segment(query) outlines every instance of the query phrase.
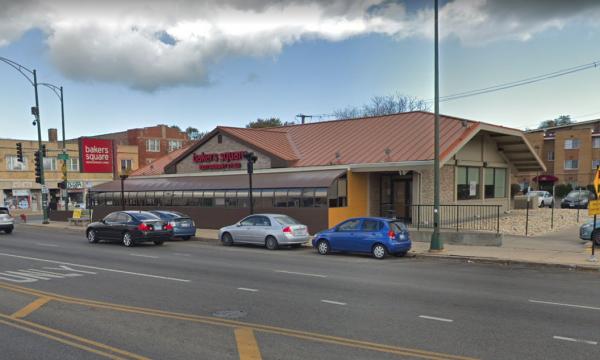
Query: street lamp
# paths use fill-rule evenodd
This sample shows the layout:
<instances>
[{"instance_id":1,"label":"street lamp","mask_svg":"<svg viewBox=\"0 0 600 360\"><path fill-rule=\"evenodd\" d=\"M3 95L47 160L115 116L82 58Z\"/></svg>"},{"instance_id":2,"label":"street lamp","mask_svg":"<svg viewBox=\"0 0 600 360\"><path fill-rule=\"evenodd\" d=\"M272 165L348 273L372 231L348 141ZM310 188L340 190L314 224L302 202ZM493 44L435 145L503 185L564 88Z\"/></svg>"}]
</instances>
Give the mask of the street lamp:
<instances>
[{"instance_id":1,"label":"street lamp","mask_svg":"<svg viewBox=\"0 0 600 360\"><path fill-rule=\"evenodd\" d=\"M443 250L443 242L440 237L440 128L439 105L439 70L438 35L438 0L434 0L434 71L434 110L435 114L434 127L434 219L434 224L432 236L431 235L430 251L439 251Z\"/></svg>"},{"instance_id":2,"label":"street lamp","mask_svg":"<svg viewBox=\"0 0 600 360\"><path fill-rule=\"evenodd\" d=\"M68 179L67 174L68 169L67 166L68 155L66 147L65 127L64 112L64 103L63 88L62 86L58 87L52 84L48 83L40 83L37 85L42 85L52 90L56 94L60 101L61 105L61 112L62 134L62 145L63 149L62 153L63 159L63 180L65 185L64 192L63 200L65 204L65 211L69 211L68 204L69 202L67 180Z\"/></svg>"},{"instance_id":3,"label":"street lamp","mask_svg":"<svg viewBox=\"0 0 600 360\"><path fill-rule=\"evenodd\" d=\"M121 203L122 209L124 212L125 208L125 204L124 187L124 183L128 176L127 174L122 174L120 175L121 183Z\"/></svg>"},{"instance_id":4,"label":"street lamp","mask_svg":"<svg viewBox=\"0 0 600 360\"><path fill-rule=\"evenodd\" d=\"M9 59L0 56L0 61L4 62L15 69L27 79L34 88L35 98L35 107L31 108L32 115L35 115L34 126L37 125L38 139L38 151L42 154L42 146L41 127L39 105L37 75L36 70L31 70ZM45 186L45 180L43 164L43 157L42 160L42 164L40 174L40 184L42 188L42 200L43 220L43 224L48 224L48 196L47 189Z\"/></svg>"},{"instance_id":5,"label":"street lamp","mask_svg":"<svg viewBox=\"0 0 600 360\"><path fill-rule=\"evenodd\" d=\"M250 215L254 214L253 193L252 177L254 166L254 164L257 160L258 159L256 155L252 152L245 152L244 157L247 161L247 172L249 176L249 191L250 211Z\"/></svg>"}]
</instances>

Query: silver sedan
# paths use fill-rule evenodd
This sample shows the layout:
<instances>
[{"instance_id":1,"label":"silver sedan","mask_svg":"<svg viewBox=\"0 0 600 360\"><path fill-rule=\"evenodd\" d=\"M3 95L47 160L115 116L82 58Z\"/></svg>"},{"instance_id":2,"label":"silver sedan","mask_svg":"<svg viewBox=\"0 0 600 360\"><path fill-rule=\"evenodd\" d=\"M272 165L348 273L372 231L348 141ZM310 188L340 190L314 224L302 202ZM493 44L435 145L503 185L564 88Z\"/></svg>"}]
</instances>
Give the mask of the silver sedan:
<instances>
[{"instance_id":1,"label":"silver sedan","mask_svg":"<svg viewBox=\"0 0 600 360\"><path fill-rule=\"evenodd\" d=\"M298 247L309 241L310 237L306 226L301 224L296 220L286 215L272 214L255 214L245 218L233 225L219 229L219 237L224 245L229 246L235 243L244 243L264 245L271 250L275 250L281 245L289 245Z\"/></svg>"}]
</instances>

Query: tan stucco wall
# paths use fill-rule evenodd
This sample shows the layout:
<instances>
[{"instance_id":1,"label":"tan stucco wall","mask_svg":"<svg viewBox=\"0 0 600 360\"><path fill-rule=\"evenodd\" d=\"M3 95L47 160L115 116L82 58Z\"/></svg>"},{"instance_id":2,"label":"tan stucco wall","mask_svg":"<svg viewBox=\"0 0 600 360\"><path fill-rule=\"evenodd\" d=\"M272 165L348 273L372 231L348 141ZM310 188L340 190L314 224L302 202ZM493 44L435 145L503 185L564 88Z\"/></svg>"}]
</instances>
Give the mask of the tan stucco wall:
<instances>
[{"instance_id":1,"label":"tan stucco wall","mask_svg":"<svg viewBox=\"0 0 600 360\"><path fill-rule=\"evenodd\" d=\"M243 151L254 152L258 159L254 166L255 169L264 169L272 167L271 159L262 153L243 145L224 135L222 135L222 143L218 144L218 136L216 135L192 153L180 161L177 165L176 173L192 173L218 171L227 171L225 170L199 170L199 163L193 162L193 154L208 153L217 153ZM242 170L246 169L246 160L241 160ZM233 169L238 171L241 169Z\"/></svg>"}]
</instances>

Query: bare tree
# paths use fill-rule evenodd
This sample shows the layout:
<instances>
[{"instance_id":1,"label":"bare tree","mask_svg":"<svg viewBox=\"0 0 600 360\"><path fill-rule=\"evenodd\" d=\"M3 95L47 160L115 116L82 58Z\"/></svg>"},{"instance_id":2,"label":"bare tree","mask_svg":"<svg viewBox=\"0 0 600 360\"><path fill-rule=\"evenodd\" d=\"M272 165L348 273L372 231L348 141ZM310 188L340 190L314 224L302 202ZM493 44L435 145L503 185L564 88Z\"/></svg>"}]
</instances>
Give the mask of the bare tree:
<instances>
[{"instance_id":1,"label":"bare tree","mask_svg":"<svg viewBox=\"0 0 600 360\"><path fill-rule=\"evenodd\" d=\"M337 119L355 118L373 116L379 116L414 111L429 111L431 106L425 101L414 97L403 95L398 93L394 95L380 96L373 96L370 100L370 102L365 104L361 107L354 106L350 106L343 109L338 109L333 112L333 116Z\"/></svg>"}]
</instances>

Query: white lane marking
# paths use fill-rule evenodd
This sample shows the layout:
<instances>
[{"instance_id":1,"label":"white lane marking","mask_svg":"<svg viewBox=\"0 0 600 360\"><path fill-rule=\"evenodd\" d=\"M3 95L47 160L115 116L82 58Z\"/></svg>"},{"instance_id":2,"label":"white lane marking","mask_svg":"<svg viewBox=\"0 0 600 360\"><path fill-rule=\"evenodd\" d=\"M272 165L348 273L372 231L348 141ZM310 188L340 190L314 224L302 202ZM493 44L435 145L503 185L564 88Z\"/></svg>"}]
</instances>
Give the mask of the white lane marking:
<instances>
[{"instance_id":1,"label":"white lane marking","mask_svg":"<svg viewBox=\"0 0 600 360\"><path fill-rule=\"evenodd\" d=\"M147 255L139 254L129 253L130 256L133 256L147 258L157 259L160 257L156 256Z\"/></svg>"},{"instance_id":2,"label":"white lane marking","mask_svg":"<svg viewBox=\"0 0 600 360\"><path fill-rule=\"evenodd\" d=\"M328 275L315 274L307 273L297 272L282 270L273 270L277 273L281 273L297 275L308 276L313 277L326 278L327 276Z\"/></svg>"},{"instance_id":3,"label":"white lane marking","mask_svg":"<svg viewBox=\"0 0 600 360\"><path fill-rule=\"evenodd\" d=\"M84 268L104 271L124 274L144 277L175 281L182 282L191 282L191 280L182 279L170 277L148 274L132 272L121 270L105 268L71 263L60 261L29 257L11 254L4 253L0 253L0 256L10 257L43 262L58 264L63 265L74 266Z\"/></svg>"},{"instance_id":4,"label":"white lane marking","mask_svg":"<svg viewBox=\"0 0 600 360\"><path fill-rule=\"evenodd\" d=\"M53 270L66 270L78 273L88 274L92 274L94 275L98 273L94 272L88 271L74 269L70 267L62 265L61 266L55 267L44 267L44 269Z\"/></svg>"},{"instance_id":5,"label":"white lane marking","mask_svg":"<svg viewBox=\"0 0 600 360\"><path fill-rule=\"evenodd\" d=\"M190 255L191 254L177 253L171 253L174 255L178 256L182 256L189 257Z\"/></svg>"},{"instance_id":6,"label":"white lane marking","mask_svg":"<svg viewBox=\"0 0 600 360\"><path fill-rule=\"evenodd\" d=\"M39 246L52 247L59 247L58 245L46 243L34 243Z\"/></svg>"},{"instance_id":7,"label":"white lane marking","mask_svg":"<svg viewBox=\"0 0 600 360\"><path fill-rule=\"evenodd\" d=\"M348 304L347 303L335 301L329 300L321 300L321 302L331 304L344 306Z\"/></svg>"},{"instance_id":8,"label":"white lane marking","mask_svg":"<svg viewBox=\"0 0 600 360\"><path fill-rule=\"evenodd\" d=\"M578 305L562 303L551 302L545 301L535 300L529 299L528 301L532 303L536 303L543 304L561 306L576 308L586 309L591 310L600 310L600 307L594 307L590 306Z\"/></svg>"},{"instance_id":9,"label":"white lane marking","mask_svg":"<svg viewBox=\"0 0 600 360\"><path fill-rule=\"evenodd\" d=\"M562 340L566 341L583 343L591 345L596 345L599 343L595 341L594 341L578 339L566 337L558 336L553 336L554 339L558 340Z\"/></svg>"},{"instance_id":10,"label":"white lane marking","mask_svg":"<svg viewBox=\"0 0 600 360\"><path fill-rule=\"evenodd\" d=\"M238 290L252 292L256 292L260 291L258 289L246 288L241 287L237 288Z\"/></svg>"},{"instance_id":11,"label":"white lane marking","mask_svg":"<svg viewBox=\"0 0 600 360\"><path fill-rule=\"evenodd\" d=\"M419 319L420 318L431 320L446 322L453 322L453 320L452 319L448 319L444 318L430 316L424 315L419 315Z\"/></svg>"}]
</instances>

